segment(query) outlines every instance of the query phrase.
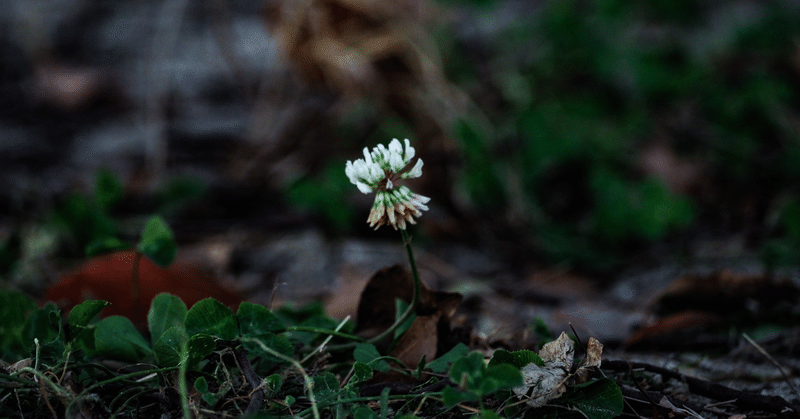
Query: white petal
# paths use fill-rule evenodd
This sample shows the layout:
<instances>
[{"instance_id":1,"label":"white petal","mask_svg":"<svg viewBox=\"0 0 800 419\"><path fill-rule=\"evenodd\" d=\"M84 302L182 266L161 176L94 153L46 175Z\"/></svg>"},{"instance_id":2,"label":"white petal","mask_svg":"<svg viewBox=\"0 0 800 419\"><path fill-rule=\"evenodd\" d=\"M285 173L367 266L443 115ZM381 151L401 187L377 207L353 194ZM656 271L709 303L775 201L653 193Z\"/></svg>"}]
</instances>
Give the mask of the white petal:
<instances>
[{"instance_id":1,"label":"white petal","mask_svg":"<svg viewBox=\"0 0 800 419\"><path fill-rule=\"evenodd\" d=\"M425 204L429 202L431 198L417 194L414 194L414 199L422 204Z\"/></svg>"},{"instance_id":2,"label":"white petal","mask_svg":"<svg viewBox=\"0 0 800 419\"><path fill-rule=\"evenodd\" d=\"M389 165L390 164L391 172L399 172L405 165L405 164L400 153L394 153L390 155Z\"/></svg>"},{"instance_id":3,"label":"white petal","mask_svg":"<svg viewBox=\"0 0 800 419\"><path fill-rule=\"evenodd\" d=\"M415 153L415 149L410 145L410 141L408 139L404 139L406 148L405 151L405 155L404 157L406 162L408 162L414 157Z\"/></svg>"},{"instance_id":4,"label":"white petal","mask_svg":"<svg viewBox=\"0 0 800 419\"><path fill-rule=\"evenodd\" d=\"M417 178L421 176L422 175L422 171L423 163L422 159L420 157L415 164L412 169L411 169L407 172L401 175L401 178L406 179L413 178Z\"/></svg>"},{"instance_id":5,"label":"white petal","mask_svg":"<svg viewBox=\"0 0 800 419\"><path fill-rule=\"evenodd\" d=\"M395 138L390 142L389 147L389 151L393 153L400 154L404 153L403 152L403 148L401 144L397 138Z\"/></svg>"},{"instance_id":6,"label":"white petal","mask_svg":"<svg viewBox=\"0 0 800 419\"><path fill-rule=\"evenodd\" d=\"M354 169L352 161L347 160L346 164L345 173L351 183L355 183L355 169Z\"/></svg>"},{"instance_id":7,"label":"white petal","mask_svg":"<svg viewBox=\"0 0 800 419\"><path fill-rule=\"evenodd\" d=\"M362 182L357 182L356 185L361 192L365 194L368 194L372 192L372 188L368 185Z\"/></svg>"}]
</instances>

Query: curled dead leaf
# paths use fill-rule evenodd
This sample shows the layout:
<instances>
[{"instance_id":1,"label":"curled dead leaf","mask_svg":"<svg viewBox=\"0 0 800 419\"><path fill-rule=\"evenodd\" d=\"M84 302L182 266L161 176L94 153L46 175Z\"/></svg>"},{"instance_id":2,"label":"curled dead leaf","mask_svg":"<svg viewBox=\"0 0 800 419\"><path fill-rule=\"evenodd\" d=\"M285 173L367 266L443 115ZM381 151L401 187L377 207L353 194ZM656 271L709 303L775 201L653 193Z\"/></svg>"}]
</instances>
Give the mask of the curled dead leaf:
<instances>
[{"instance_id":1,"label":"curled dead leaf","mask_svg":"<svg viewBox=\"0 0 800 419\"><path fill-rule=\"evenodd\" d=\"M539 407L544 405L549 401L558 397L566 391L566 384L574 376L570 374L574 355L574 343L563 331L557 339L544 345L538 353L545 365L541 367L534 363L530 363L521 369L524 381L524 385L511 389L520 399L527 398L526 403L532 407ZM575 374L578 382L585 382L592 367L600 367L603 345L594 338L590 338L588 343L586 356L581 363Z\"/></svg>"},{"instance_id":2,"label":"curled dead leaf","mask_svg":"<svg viewBox=\"0 0 800 419\"><path fill-rule=\"evenodd\" d=\"M601 358L603 346L598 340L593 337L590 337L586 349L587 353L576 372L577 382L582 383L587 381L592 368L596 368L600 367L602 360Z\"/></svg>"},{"instance_id":3,"label":"curled dead leaf","mask_svg":"<svg viewBox=\"0 0 800 419\"><path fill-rule=\"evenodd\" d=\"M521 369L524 381L523 385L512 389L520 398L527 397L526 404L533 407L538 407L542 406L552 399L559 397L566 389L565 384L573 360L574 350L574 343L563 331L558 339L544 345L538 353L545 364L543 368L533 363L529 364Z\"/></svg>"}]
</instances>

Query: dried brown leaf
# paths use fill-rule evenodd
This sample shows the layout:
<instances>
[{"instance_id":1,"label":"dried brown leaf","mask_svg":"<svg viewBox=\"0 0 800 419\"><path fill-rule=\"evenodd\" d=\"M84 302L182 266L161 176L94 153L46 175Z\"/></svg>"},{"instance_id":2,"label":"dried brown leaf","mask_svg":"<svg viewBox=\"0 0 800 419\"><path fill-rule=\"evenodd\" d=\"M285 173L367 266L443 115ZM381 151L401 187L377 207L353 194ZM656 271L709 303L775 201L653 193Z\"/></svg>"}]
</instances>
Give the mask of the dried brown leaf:
<instances>
[{"instance_id":1,"label":"dried brown leaf","mask_svg":"<svg viewBox=\"0 0 800 419\"><path fill-rule=\"evenodd\" d=\"M434 313L436 314L425 316L417 316L408 331L402 336L397 345L390 355L402 361L405 366L413 370L418 364L424 355L428 361L435 359L437 354L438 338L437 328L441 313Z\"/></svg>"},{"instance_id":2,"label":"dried brown leaf","mask_svg":"<svg viewBox=\"0 0 800 419\"><path fill-rule=\"evenodd\" d=\"M563 331L558 339L544 345L538 353L546 365L542 367L532 363L520 369L524 380L524 385L512 389L520 398L525 397L529 399L525 402L530 406L535 407L542 406L551 400L560 396L566 389L565 384L572 364L574 352L574 343Z\"/></svg>"},{"instance_id":3,"label":"dried brown leaf","mask_svg":"<svg viewBox=\"0 0 800 419\"><path fill-rule=\"evenodd\" d=\"M362 292L357 313L358 326L355 331L365 336L376 335L391 326L395 320L396 308L395 302L398 298L410 304L413 293L413 280L408 272L400 265L396 265L379 270L373 275ZM432 315L440 312L447 321L455 312L462 300L462 294L437 291L432 291L422 282L420 289L419 304L417 308L417 315Z\"/></svg>"},{"instance_id":4,"label":"dried brown leaf","mask_svg":"<svg viewBox=\"0 0 800 419\"><path fill-rule=\"evenodd\" d=\"M529 364L521 369L524 381L524 385L511 389L520 398L527 398L526 403L532 407L539 407L558 397L566 391L566 385L568 381L572 381L571 369L574 355L574 343L563 331L557 339L544 345L539 352L539 357L543 360L545 365L541 367L534 363ZM575 374L578 382L585 381L591 368L600 366L603 345L593 337L588 340L587 354Z\"/></svg>"}]
</instances>

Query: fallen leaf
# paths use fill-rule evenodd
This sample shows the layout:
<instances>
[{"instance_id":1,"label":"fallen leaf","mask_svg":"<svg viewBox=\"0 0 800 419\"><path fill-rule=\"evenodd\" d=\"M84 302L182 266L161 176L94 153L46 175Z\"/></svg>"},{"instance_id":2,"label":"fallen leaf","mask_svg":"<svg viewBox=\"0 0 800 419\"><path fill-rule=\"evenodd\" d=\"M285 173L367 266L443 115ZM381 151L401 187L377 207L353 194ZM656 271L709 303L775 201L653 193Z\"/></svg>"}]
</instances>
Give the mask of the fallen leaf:
<instances>
[{"instance_id":1,"label":"fallen leaf","mask_svg":"<svg viewBox=\"0 0 800 419\"><path fill-rule=\"evenodd\" d=\"M524 381L524 385L511 389L520 399L527 398L526 403L532 407L539 407L544 405L549 401L558 397L566 391L566 385L573 377L570 373L574 356L574 343L563 331L557 339L544 345L538 353L545 365L541 367L535 363L530 363L521 369ZM587 346L587 353L575 374L578 382L585 382L591 368L599 367L601 363L601 357L603 345L592 336Z\"/></svg>"},{"instance_id":2,"label":"fallen leaf","mask_svg":"<svg viewBox=\"0 0 800 419\"><path fill-rule=\"evenodd\" d=\"M416 368L423 356L429 361L435 359L437 354L438 338L438 324L442 314L438 312L432 315L416 317L410 328L403 335L390 355L400 360L406 367L411 369Z\"/></svg>"},{"instance_id":3,"label":"fallen leaf","mask_svg":"<svg viewBox=\"0 0 800 419\"><path fill-rule=\"evenodd\" d=\"M90 259L72 272L62 276L59 280L49 286L44 297L44 301L54 301L63 309L68 310L87 299L107 300L112 304L101 312L102 316L121 315L129 318L139 327L146 326L146 316L152 300L157 294L164 292L179 296L188 307L203 299L212 297L229 306L236 306L244 299L235 291L226 289L217 284L213 276L207 272L192 265L177 262L166 268L162 268L145 257L139 260L139 301L134 301L131 294L131 286L132 270L136 252L131 250L126 250Z\"/></svg>"},{"instance_id":4,"label":"fallen leaf","mask_svg":"<svg viewBox=\"0 0 800 419\"><path fill-rule=\"evenodd\" d=\"M362 292L358 307L356 332L367 337L374 336L391 326L395 321L396 298L410 303L413 293L413 280L408 272L400 264L382 269L375 273ZM460 294L437 291L432 291L422 282L420 288L419 304L417 310L417 315L430 315L439 312L448 319L453 315L463 299Z\"/></svg>"},{"instance_id":5,"label":"fallen leaf","mask_svg":"<svg viewBox=\"0 0 800 419\"><path fill-rule=\"evenodd\" d=\"M672 314L658 320L651 324L635 330L626 340L623 345L624 348L629 349L642 346L649 342L654 342L661 338L665 338L677 332L684 332L690 329L704 327L718 323L722 318L718 315L696 310L689 310L678 313Z\"/></svg>"},{"instance_id":6,"label":"fallen leaf","mask_svg":"<svg viewBox=\"0 0 800 419\"><path fill-rule=\"evenodd\" d=\"M438 349L441 345L446 350L450 349L447 344L455 342L451 335L450 320L462 300L461 294L436 291L431 291L424 284L420 284L419 304L416 311L416 317L409 328L398 341L390 355L398 359L408 368L415 368L423 357L430 361L436 358ZM400 264L378 270L372 277L364 289L359 302L356 332L366 336L374 336L390 327L395 321L397 299L410 303L413 292L413 278ZM410 377L394 372L376 374L370 382L371 384L387 382L409 381Z\"/></svg>"},{"instance_id":7,"label":"fallen leaf","mask_svg":"<svg viewBox=\"0 0 800 419\"><path fill-rule=\"evenodd\" d=\"M582 383L587 381L592 368L596 368L600 367L602 361L601 357L602 355L603 345L598 340L593 337L590 337L586 349L586 355L579 366L575 374L578 379L577 382Z\"/></svg>"},{"instance_id":8,"label":"fallen leaf","mask_svg":"<svg viewBox=\"0 0 800 419\"><path fill-rule=\"evenodd\" d=\"M728 269L721 269L706 275L696 274L683 275L672 282L659 297L657 311L661 315L688 310L697 310L725 316L744 313L752 318L754 314L766 311L782 303L794 304L800 293L800 289L788 280L778 280L766 274L748 274L738 273Z\"/></svg>"},{"instance_id":9,"label":"fallen leaf","mask_svg":"<svg viewBox=\"0 0 800 419\"><path fill-rule=\"evenodd\" d=\"M544 367L531 363L521 369L524 381L523 385L512 389L519 398L527 398L526 404L532 407L541 407L550 400L558 397L566 391L565 384L572 364L574 352L574 343L563 331L558 339L544 345L538 354L545 363Z\"/></svg>"}]
</instances>

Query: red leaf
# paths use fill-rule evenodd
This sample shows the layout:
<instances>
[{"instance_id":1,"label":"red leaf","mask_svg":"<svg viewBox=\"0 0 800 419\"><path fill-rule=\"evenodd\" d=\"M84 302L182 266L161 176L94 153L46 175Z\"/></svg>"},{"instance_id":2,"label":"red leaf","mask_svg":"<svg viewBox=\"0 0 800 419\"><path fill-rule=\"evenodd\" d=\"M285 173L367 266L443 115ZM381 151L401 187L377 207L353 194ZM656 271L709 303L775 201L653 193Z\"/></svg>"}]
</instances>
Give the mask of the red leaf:
<instances>
[{"instance_id":1,"label":"red leaf","mask_svg":"<svg viewBox=\"0 0 800 419\"><path fill-rule=\"evenodd\" d=\"M86 299L97 299L113 303L102 312L103 316L122 315L127 317L140 327L146 326L146 316L153 298L158 294L164 292L179 296L187 306L191 307L194 303L208 297L212 297L229 306L237 306L243 299L236 291L226 289L220 286L210 274L195 266L177 262L166 268L162 268L145 257L141 257L139 264L139 297L137 302L132 298L131 289L132 270L136 252L131 250L114 253L91 259L71 273L64 275L49 287L43 301L54 301L61 307L68 310Z\"/></svg>"}]
</instances>

